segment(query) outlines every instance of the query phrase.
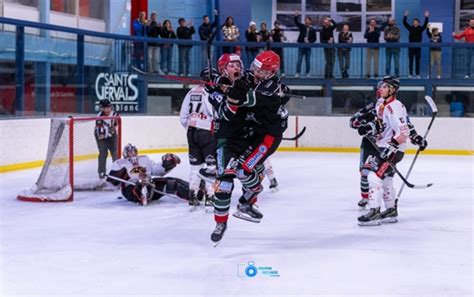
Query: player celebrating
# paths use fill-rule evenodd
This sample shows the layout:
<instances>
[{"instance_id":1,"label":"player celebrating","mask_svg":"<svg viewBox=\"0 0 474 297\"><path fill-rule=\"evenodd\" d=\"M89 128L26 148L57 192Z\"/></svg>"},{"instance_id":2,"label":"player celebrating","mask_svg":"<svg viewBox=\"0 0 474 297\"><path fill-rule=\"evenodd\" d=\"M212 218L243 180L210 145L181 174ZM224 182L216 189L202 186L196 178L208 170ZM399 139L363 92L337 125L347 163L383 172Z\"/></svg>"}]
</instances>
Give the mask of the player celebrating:
<instances>
[{"instance_id":1,"label":"player celebrating","mask_svg":"<svg viewBox=\"0 0 474 297\"><path fill-rule=\"evenodd\" d=\"M164 178L162 177L176 167L180 162L179 157L173 154L167 154L163 155L161 163L156 163L145 155L139 155L136 147L131 144L127 144L123 150L123 158L118 160L113 163L112 168L106 180L116 186L121 184L122 195L128 200L132 202L139 203L146 207L150 201L160 199L165 193L174 195L187 200L189 196L189 184L181 179L175 178ZM123 182L117 179L128 181L127 183ZM156 190L161 193L153 191Z\"/></svg>"},{"instance_id":2,"label":"player celebrating","mask_svg":"<svg viewBox=\"0 0 474 297\"><path fill-rule=\"evenodd\" d=\"M369 198L368 204L370 208L368 213L358 218L359 225L364 226L380 225L381 222L392 223L397 222L397 211L395 203L395 190L393 184L393 178L394 172L389 163L395 164L401 161L404 155L405 144L409 138L408 118L405 106L396 98L400 83L397 78L390 76L386 76L382 80L378 89L380 96L384 101L376 108L378 118L382 120L383 126L383 130L376 143L381 153L372 161L370 171L368 175L369 189ZM383 200L386 208L383 212L379 212Z\"/></svg>"},{"instance_id":3,"label":"player celebrating","mask_svg":"<svg viewBox=\"0 0 474 297\"><path fill-rule=\"evenodd\" d=\"M263 216L254 206L257 200L257 196L263 189L261 182L262 180L259 175L265 170L264 163L276 150L282 141L283 132L287 129L288 112L285 106L289 99L281 89L288 89L281 84L279 79L276 74L280 65L280 58L274 51L264 51L255 58L251 66L251 72L246 73L246 80L253 82L253 95L256 99L256 104L248 112L247 120L250 120L250 125L253 125L254 134L249 143L249 147L245 150L244 154L240 157L243 170L239 178L242 184L244 190L244 194L239 200L237 211L234 216L254 222L259 222Z\"/></svg>"},{"instance_id":4,"label":"player celebrating","mask_svg":"<svg viewBox=\"0 0 474 297\"><path fill-rule=\"evenodd\" d=\"M189 179L190 194L189 205L199 205L198 194L201 184L201 179L198 175L200 169L204 169L207 174L211 174L215 176L216 169L215 152L215 139L212 133L213 127L213 108L209 101L209 95L204 84L200 84L189 91L183 101L180 112L180 119L181 123L187 130L187 135L189 154L189 160L191 167ZM207 82L211 81L218 76L217 70L205 68L201 73L201 79ZM206 183L205 205L212 205L214 192L212 184Z\"/></svg>"}]
</instances>

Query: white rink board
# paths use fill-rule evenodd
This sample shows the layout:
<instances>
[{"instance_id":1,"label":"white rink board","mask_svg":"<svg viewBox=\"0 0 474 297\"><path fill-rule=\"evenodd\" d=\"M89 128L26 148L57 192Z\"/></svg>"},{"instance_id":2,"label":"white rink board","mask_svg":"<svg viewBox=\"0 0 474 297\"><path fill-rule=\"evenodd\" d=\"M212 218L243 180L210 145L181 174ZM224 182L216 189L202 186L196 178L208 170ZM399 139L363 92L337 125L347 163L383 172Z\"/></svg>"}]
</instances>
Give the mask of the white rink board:
<instances>
[{"instance_id":1,"label":"white rink board","mask_svg":"<svg viewBox=\"0 0 474 297\"><path fill-rule=\"evenodd\" d=\"M48 142L50 119L22 119L20 120L0 120L0 142L3 144L0 149L0 166L36 161L45 159ZM180 125L178 116L161 117L155 116L123 116L123 144L130 142L135 144L140 149L181 148L187 147L185 128ZM360 144L360 138L355 130L349 128L349 117L299 117L299 132L305 125L307 129L303 137L299 141L299 147L332 148L357 148ZM435 120L428 139L429 145L428 149L455 150L473 150L473 136L474 118L439 118ZM430 118L412 118L419 134L424 133L429 122ZM290 117L288 130L284 133L286 137L292 137L296 135L295 117ZM290 141L283 141L281 147L294 147L296 142Z\"/></svg>"}]
</instances>

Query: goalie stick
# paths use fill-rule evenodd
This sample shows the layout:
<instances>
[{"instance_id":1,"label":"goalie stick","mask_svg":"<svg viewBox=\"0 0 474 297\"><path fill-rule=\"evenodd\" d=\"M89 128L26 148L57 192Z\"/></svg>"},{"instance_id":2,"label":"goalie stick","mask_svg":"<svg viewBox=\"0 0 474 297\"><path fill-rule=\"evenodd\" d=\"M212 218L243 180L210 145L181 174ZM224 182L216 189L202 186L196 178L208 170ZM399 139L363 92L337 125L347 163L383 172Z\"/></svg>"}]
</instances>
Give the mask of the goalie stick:
<instances>
[{"instance_id":1,"label":"goalie stick","mask_svg":"<svg viewBox=\"0 0 474 297\"><path fill-rule=\"evenodd\" d=\"M430 107L432 111L432 116L430 122L424 135L423 137L425 140L427 136L435 119L437 115L438 111L437 107L434 101L430 96L427 95L424 97ZM407 180L412 170L420 152L420 148L418 148L416 152L415 156L412 162L406 175ZM397 202L403 191L405 184L402 184L397 196L396 199Z\"/></svg>"},{"instance_id":2,"label":"goalie stick","mask_svg":"<svg viewBox=\"0 0 474 297\"><path fill-rule=\"evenodd\" d=\"M296 136L292 137L283 137L282 140L292 141L296 141L297 140L304 134L306 130L306 126L305 125L302 129Z\"/></svg>"},{"instance_id":3,"label":"goalie stick","mask_svg":"<svg viewBox=\"0 0 474 297\"><path fill-rule=\"evenodd\" d=\"M405 184L410 188L418 189L422 189L430 187L434 184L433 183L429 183L425 185L416 185L409 182L396 167L396 165L391 162L387 161L384 161L388 163L390 167L394 170L403 182ZM377 153L379 158L381 158L379 149L376 144L372 142L372 141L369 137L365 136L364 136L367 141L372 145Z\"/></svg>"},{"instance_id":4,"label":"goalie stick","mask_svg":"<svg viewBox=\"0 0 474 297\"><path fill-rule=\"evenodd\" d=\"M161 195L166 196L177 199L181 200L181 201L185 199L180 198L180 197L173 194L164 192L156 189L153 189L153 193L154 192ZM136 183L113 176L109 175L105 175L106 177L123 183L136 186ZM143 183L145 184L149 184L149 182L147 183Z\"/></svg>"}]
</instances>

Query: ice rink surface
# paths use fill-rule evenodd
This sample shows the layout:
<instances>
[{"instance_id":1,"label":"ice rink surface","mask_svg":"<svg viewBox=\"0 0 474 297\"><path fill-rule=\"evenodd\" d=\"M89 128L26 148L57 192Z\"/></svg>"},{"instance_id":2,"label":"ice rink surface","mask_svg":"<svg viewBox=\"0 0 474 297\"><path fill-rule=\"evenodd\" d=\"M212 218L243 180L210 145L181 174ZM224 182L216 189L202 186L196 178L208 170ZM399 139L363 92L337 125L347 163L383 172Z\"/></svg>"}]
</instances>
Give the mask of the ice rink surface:
<instances>
[{"instance_id":1,"label":"ice rink surface","mask_svg":"<svg viewBox=\"0 0 474 297\"><path fill-rule=\"evenodd\" d=\"M259 197L259 206L265 217L259 225L230 217L228 229L220 245L214 249L209 237L215 225L212 215L203 211L189 212L187 204L166 197L144 208L117 198L119 192L79 192L72 203L29 203L15 200L17 193L35 182L41 169L27 170L0 175L1 296L203 296L449 296L473 296L473 290L473 158L465 156L420 156L409 180L416 184L435 183L432 188L421 190L405 189L399 204L399 223L374 227L358 227L356 217L364 213L356 205L359 195L358 155L329 153L276 153L273 164L281 190L275 193L265 190ZM180 154L184 162L169 175L186 179L188 174L187 156ZM251 261L258 269L255 277L246 276L245 269ZM413 157L408 154L398 168L405 173ZM241 191L238 185L233 196L232 213ZM93 161L90 166L93 175L97 172ZM397 191L401 180L395 178ZM159 155L150 155L154 159L159 159ZM268 189L268 180L263 183Z\"/></svg>"}]
</instances>

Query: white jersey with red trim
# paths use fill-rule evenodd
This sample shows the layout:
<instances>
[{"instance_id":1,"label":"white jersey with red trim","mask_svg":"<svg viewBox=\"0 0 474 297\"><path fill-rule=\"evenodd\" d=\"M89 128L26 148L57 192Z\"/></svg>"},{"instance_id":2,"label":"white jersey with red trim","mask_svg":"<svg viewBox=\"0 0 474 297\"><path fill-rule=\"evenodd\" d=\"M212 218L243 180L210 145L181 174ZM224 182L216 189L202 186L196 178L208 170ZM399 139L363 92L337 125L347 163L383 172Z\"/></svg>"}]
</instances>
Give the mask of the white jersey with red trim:
<instances>
[{"instance_id":1,"label":"white jersey with red trim","mask_svg":"<svg viewBox=\"0 0 474 297\"><path fill-rule=\"evenodd\" d=\"M119 172L125 168L130 179L129 180L134 182L139 180L142 174L147 177L156 176L162 176L166 174L166 172L161 163L162 162L156 162L152 160L146 155L140 155L129 160L129 159L122 158L115 161L112 166L111 170L112 176L114 172Z\"/></svg>"},{"instance_id":2,"label":"white jersey with red trim","mask_svg":"<svg viewBox=\"0 0 474 297\"><path fill-rule=\"evenodd\" d=\"M180 112L180 121L183 127L187 128L192 127L212 131L213 127L213 108L209 101L209 94L202 85L198 85L190 90L185 97L182 104Z\"/></svg>"},{"instance_id":3,"label":"white jersey with red trim","mask_svg":"<svg viewBox=\"0 0 474 297\"><path fill-rule=\"evenodd\" d=\"M404 105L398 100L393 97L378 105L377 110L377 117L383 121L384 129L381 135L377 141L377 145L380 147L387 147L392 138L402 141L399 142L399 150L403 152L405 149L405 144L408 139L409 135L408 118L406 109Z\"/></svg>"}]
</instances>

